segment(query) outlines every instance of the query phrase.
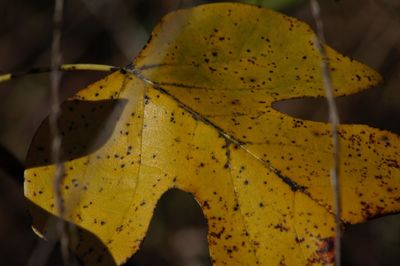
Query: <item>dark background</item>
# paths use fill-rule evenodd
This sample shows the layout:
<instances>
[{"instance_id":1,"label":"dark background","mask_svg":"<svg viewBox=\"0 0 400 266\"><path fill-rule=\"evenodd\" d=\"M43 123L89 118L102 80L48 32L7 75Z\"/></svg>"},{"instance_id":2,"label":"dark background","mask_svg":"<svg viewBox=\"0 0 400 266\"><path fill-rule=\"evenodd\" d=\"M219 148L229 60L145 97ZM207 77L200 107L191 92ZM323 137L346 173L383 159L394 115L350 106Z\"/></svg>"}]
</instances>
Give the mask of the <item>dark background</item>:
<instances>
[{"instance_id":1,"label":"dark background","mask_svg":"<svg viewBox=\"0 0 400 266\"><path fill-rule=\"evenodd\" d=\"M363 123L400 134L400 0L350 0L344 1L323 0L321 5L327 43L342 53L358 60L377 70L383 75L385 82L382 86L356 95L338 99L341 123ZM36 129L49 112L49 78L47 74L29 76L0 85L0 265L27 265L35 248L44 243L35 236L30 227L30 219L23 196L22 175L24 160L30 142ZM150 32L163 15L180 7L188 7L203 3L217 1L183 0L71 0L66 2L63 32L63 63L94 63L124 66L132 60L146 42ZM141 250L129 263L137 265L209 265L206 237L206 222L193 197L183 192L171 191L164 196L156 210L148 235ZM39 0L0 0L0 73L26 70L33 67L49 65L52 30L53 1ZM400 215L393 215L352 227L344 234L343 259L344 265L397 265L400 260ZM327 108L323 99L290 100L277 104L277 108L294 116L319 121L327 121ZM256 2L278 8L283 12L307 22L315 28L307 1L253 1L247 2ZM79 72L64 74L61 94L63 99L71 95L77 90L105 75L105 73ZM55 250L48 265L59 264L59 254Z\"/></svg>"}]
</instances>

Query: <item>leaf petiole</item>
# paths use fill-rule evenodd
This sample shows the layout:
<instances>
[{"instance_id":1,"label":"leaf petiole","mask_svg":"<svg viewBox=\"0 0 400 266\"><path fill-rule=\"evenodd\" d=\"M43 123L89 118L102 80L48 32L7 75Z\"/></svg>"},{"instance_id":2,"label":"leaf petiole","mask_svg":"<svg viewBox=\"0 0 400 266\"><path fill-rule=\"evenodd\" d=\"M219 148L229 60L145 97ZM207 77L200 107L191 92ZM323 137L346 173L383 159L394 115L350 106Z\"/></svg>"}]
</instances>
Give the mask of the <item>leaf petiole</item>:
<instances>
[{"instance_id":1,"label":"leaf petiole","mask_svg":"<svg viewBox=\"0 0 400 266\"><path fill-rule=\"evenodd\" d=\"M59 67L59 70L64 71L94 71L109 72L119 70L122 68L114 66L109 65L93 64L64 64ZM31 74L46 73L51 71L51 67L40 67L38 68L33 68L26 71L19 72L13 73L9 73L0 75L0 83L8 81L13 79L22 77Z\"/></svg>"}]
</instances>

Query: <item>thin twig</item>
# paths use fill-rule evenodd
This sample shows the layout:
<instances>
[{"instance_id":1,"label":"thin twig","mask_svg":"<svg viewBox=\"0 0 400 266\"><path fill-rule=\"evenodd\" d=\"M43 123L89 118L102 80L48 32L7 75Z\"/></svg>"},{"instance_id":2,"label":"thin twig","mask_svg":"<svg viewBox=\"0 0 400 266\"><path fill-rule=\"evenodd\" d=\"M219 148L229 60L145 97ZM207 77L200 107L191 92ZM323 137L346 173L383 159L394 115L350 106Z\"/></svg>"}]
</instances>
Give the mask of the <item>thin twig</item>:
<instances>
[{"instance_id":1,"label":"thin twig","mask_svg":"<svg viewBox=\"0 0 400 266\"><path fill-rule=\"evenodd\" d=\"M322 58L321 65L323 84L329 109L329 114L332 131L333 155L333 166L331 172L331 179L335 209L335 265L340 266L341 264L341 204L340 181L340 147L338 130L339 124L339 117L337 107L335 102L331 79L329 69L329 64L325 48L325 40L322 20L320 14L320 8L318 0L310 0L312 13L316 24L318 37L316 43L317 48Z\"/></svg>"},{"instance_id":2,"label":"thin twig","mask_svg":"<svg viewBox=\"0 0 400 266\"><path fill-rule=\"evenodd\" d=\"M51 56L51 73L50 77L51 87L51 100L50 127L52 138L51 148L52 154L52 160L55 165L54 187L55 197L55 206L60 218L57 223L57 229L60 239L61 252L64 266L69 265L70 258L69 249L69 237L67 228L67 224L65 220L65 208L62 196L62 192L61 188L65 172L64 166L61 159L61 138L58 126L58 119L60 114L59 103L59 93L61 74L59 68L61 64L61 31L63 16L63 12L64 0L55 0L55 6L53 20L53 32Z\"/></svg>"}]
</instances>

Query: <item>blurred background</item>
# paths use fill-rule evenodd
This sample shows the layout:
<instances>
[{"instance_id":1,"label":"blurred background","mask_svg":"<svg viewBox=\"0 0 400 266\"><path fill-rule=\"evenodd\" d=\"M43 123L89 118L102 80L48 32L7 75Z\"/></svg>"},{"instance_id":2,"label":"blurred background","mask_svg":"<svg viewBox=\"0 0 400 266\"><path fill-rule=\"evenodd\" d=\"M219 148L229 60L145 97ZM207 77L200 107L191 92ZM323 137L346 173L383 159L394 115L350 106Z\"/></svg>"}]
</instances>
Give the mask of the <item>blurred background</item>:
<instances>
[{"instance_id":1,"label":"blurred background","mask_svg":"<svg viewBox=\"0 0 400 266\"><path fill-rule=\"evenodd\" d=\"M321 5L327 43L340 52L364 63L375 69L383 75L385 82L382 86L356 95L337 99L342 123L363 123L400 134L400 0L323 0ZM27 265L36 246L45 244L35 236L30 227L31 220L24 201L22 183L25 156L31 140L40 123L49 114L49 74L28 76L0 85L0 240L0 265ZM193 0L68 0L65 9L62 42L64 63L93 63L123 66L130 63L146 42L151 31L164 14L177 9L217 1ZM199 207L191 195L178 191L170 191L163 196L156 210L147 236L140 251L126 265L187 265L191 266L210 265L206 236L206 222ZM20 71L50 64L50 51L52 32L53 0L0 0L0 73ZM400 265L400 215L393 215L374 220L362 225L351 226L344 234L343 255L343 265ZM327 108L323 99L307 99L283 102L276 105L279 110L300 118L327 122ZM300 19L315 27L307 0L250 0L245 2L267 6ZM61 93L62 100L68 97L79 89L104 76L105 73L77 72L64 74ZM59 255L56 248L47 265L59 265Z\"/></svg>"}]
</instances>

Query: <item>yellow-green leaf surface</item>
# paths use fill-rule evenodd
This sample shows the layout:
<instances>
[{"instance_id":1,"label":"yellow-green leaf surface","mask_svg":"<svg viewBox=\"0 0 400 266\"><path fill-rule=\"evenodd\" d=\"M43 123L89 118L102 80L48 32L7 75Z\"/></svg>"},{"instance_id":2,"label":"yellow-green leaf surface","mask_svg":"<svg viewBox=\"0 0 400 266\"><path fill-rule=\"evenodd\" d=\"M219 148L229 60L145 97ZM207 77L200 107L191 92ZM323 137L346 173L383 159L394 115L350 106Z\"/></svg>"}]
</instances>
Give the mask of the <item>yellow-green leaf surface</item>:
<instances>
[{"instance_id":1,"label":"yellow-green leaf surface","mask_svg":"<svg viewBox=\"0 0 400 266\"><path fill-rule=\"evenodd\" d=\"M201 206L208 221L208 239L213 265L316 265L333 263L334 216L330 172L333 163L330 125L322 123L295 119L272 108L272 102L306 96L315 97L324 95L321 74L321 57L314 46L315 36L308 25L270 10L242 4L222 3L201 6L168 14L156 28L149 43L134 61L132 73L117 72L91 85L63 104L60 125L64 141L66 174L63 189L67 219L96 236L107 248L99 250L92 247L90 238L80 234L75 247L87 265L104 264L104 254L108 253L117 264L121 264L137 251L145 235L157 201L168 189L177 188L192 193ZM362 125L341 125L340 129L341 161L342 221L346 224L360 223L374 217L396 212L400 210L399 137L389 132ZM43 123L33 141L28 157L25 188L27 198L48 213L55 214L53 186L54 166L49 163L49 136L47 122ZM335 96L348 95L375 85L381 81L379 74L364 65L348 58L327 47ZM44 233L43 216L34 209L35 228Z\"/></svg>"}]
</instances>

